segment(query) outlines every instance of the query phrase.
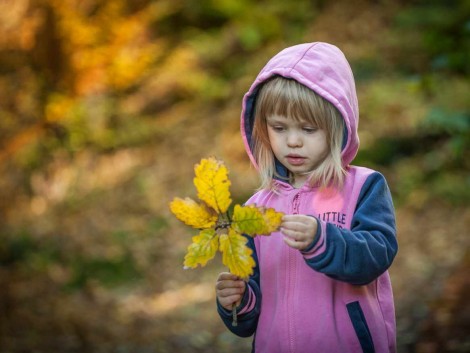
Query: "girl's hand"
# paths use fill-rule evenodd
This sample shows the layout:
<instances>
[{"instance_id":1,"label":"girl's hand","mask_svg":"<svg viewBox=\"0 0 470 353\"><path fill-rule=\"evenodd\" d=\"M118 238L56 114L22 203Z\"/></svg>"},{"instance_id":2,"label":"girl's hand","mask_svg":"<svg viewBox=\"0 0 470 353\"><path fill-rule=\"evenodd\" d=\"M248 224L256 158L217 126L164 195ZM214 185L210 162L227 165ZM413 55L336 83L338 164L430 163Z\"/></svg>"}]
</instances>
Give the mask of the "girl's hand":
<instances>
[{"instance_id":1,"label":"girl's hand","mask_svg":"<svg viewBox=\"0 0 470 353\"><path fill-rule=\"evenodd\" d=\"M246 289L246 284L243 280L236 276L228 272L224 272L219 274L216 284L216 293L219 303L226 309L230 311L235 302L238 307L243 297L244 293Z\"/></svg>"},{"instance_id":2,"label":"girl's hand","mask_svg":"<svg viewBox=\"0 0 470 353\"><path fill-rule=\"evenodd\" d=\"M316 218L310 216L302 215L284 215L282 219L281 228L280 227L281 232L284 236L284 242L289 246L294 249L303 250L308 248L312 243L316 234L318 225Z\"/></svg>"}]
</instances>

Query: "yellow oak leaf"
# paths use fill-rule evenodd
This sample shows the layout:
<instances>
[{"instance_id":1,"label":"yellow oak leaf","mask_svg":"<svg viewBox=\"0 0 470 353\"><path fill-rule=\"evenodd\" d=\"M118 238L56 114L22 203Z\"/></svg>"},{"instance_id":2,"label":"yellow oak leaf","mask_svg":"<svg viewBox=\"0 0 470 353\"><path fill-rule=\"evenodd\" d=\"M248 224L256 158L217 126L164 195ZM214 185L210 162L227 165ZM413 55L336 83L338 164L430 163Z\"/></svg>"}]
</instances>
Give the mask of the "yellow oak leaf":
<instances>
[{"instance_id":1,"label":"yellow oak leaf","mask_svg":"<svg viewBox=\"0 0 470 353\"><path fill-rule=\"evenodd\" d=\"M222 263L229 268L229 272L241 278L247 278L253 274L253 269L255 265L252 255L252 250L246 246L247 239L232 229L228 229L228 234L219 234L219 248L222 253Z\"/></svg>"},{"instance_id":2,"label":"yellow oak leaf","mask_svg":"<svg viewBox=\"0 0 470 353\"><path fill-rule=\"evenodd\" d=\"M278 229L281 223L283 213L277 212L271 208L260 208L253 205L245 206L235 205L232 220L232 225L233 229L240 233L243 233L251 236L260 235L267 235Z\"/></svg>"},{"instance_id":3,"label":"yellow oak leaf","mask_svg":"<svg viewBox=\"0 0 470 353\"><path fill-rule=\"evenodd\" d=\"M208 261L212 259L215 255L219 247L219 240L216 231L213 229L204 229L196 236L192 238L193 242L188 246L187 253L184 260L184 268L196 268L198 265L205 266Z\"/></svg>"},{"instance_id":4,"label":"yellow oak leaf","mask_svg":"<svg viewBox=\"0 0 470 353\"><path fill-rule=\"evenodd\" d=\"M188 247L184 262L185 268L195 268L199 265L203 267L213 258L218 249L222 254L222 261L229 269L231 273L243 278L247 278L251 275L256 264L252 256L253 252L247 245L247 239L242 233L250 236L263 235L268 235L278 229L281 223L283 213L277 212L271 208L259 207L255 205L245 206L235 205L233 212L228 212L232 201L229 189L231 184L228 178L228 170L222 161L207 157L195 166L195 176L194 181L200 202L195 201L189 198L175 198L170 204L171 211L179 220L192 227L201 229L200 233L192 238L193 242Z\"/></svg>"},{"instance_id":5,"label":"yellow oak leaf","mask_svg":"<svg viewBox=\"0 0 470 353\"><path fill-rule=\"evenodd\" d=\"M215 225L218 217L217 214L209 209L206 205L198 203L190 198L180 199L182 198L175 198L170 204L170 209L173 214L181 221L190 226L194 228L202 229L209 228Z\"/></svg>"},{"instance_id":6,"label":"yellow oak leaf","mask_svg":"<svg viewBox=\"0 0 470 353\"><path fill-rule=\"evenodd\" d=\"M262 232L261 232L256 235L269 235L273 232L279 229L280 226L282 222L282 218L284 214L282 212L278 212L273 208L262 208L262 212L264 219L265 227Z\"/></svg>"},{"instance_id":7,"label":"yellow oak leaf","mask_svg":"<svg viewBox=\"0 0 470 353\"><path fill-rule=\"evenodd\" d=\"M205 202L209 206L213 208L218 213L225 213L228 209L232 201L230 194L229 188L231 184L230 180L228 178L228 170L222 162L212 158L202 159L200 163L195 166L195 173L194 184L198 192L199 199Z\"/></svg>"},{"instance_id":8,"label":"yellow oak leaf","mask_svg":"<svg viewBox=\"0 0 470 353\"><path fill-rule=\"evenodd\" d=\"M184 199L176 198L170 203L170 209L177 218L192 227L202 229L198 235L192 238L193 242L188 246L187 253L184 259L184 268L195 268L199 265L203 267L214 257L217 250L221 251L223 264L228 267L229 271L238 277L246 279L251 275L256 264L253 258L253 250L247 246L248 239L242 233L250 236L263 235L268 235L278 229L281 223L283 213L277 212L271 208L258 207L254 205L246 206L235 205L232 216L228 210L232 202L229 188L231 183L228 177L228 170L222 161L211 158L201 160L199 164L195 165L195 177L193 181L198 193L198 198L203 203L198 203L189 198ZM237 318L236 305L234 302L232 311L233 319L232 326L237 326Z\"/></svg>"}]
</instances>

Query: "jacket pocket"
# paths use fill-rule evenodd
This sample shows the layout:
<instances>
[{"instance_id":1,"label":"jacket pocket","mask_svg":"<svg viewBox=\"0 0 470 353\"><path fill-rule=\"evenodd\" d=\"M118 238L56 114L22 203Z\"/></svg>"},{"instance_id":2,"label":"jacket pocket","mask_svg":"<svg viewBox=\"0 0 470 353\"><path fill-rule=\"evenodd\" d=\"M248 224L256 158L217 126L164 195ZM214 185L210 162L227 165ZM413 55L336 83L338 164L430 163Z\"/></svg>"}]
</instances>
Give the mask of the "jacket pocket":
<instances>
[{"instance_id":1,"label":"jacket pocket","mask_svg":"<svg viewBox=\"0 0 470 353\"><path fill-rule=\"evenodd\" d=\"M375 353L375 350L371 334L368 326L363 312L359 302L355 301L350 303L346 305L350 319L360 343L363 353Z\"/></svg>"}]
</instances>

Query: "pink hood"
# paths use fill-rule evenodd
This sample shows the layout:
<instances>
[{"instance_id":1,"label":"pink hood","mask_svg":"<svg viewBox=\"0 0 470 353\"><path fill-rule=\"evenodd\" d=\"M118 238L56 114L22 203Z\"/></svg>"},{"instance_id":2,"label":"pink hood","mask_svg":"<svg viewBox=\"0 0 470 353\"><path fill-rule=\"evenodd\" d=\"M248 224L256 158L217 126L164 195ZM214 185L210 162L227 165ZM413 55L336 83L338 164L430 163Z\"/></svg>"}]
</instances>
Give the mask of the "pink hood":
<instances>
[{"instance_id":1,"label":"pink hood","mask_svg":"<svg viewBox=\"0 0 470 353\"><path fill-rule=\"evenodd\" d=\"M353 74L348 62L340 49L330 44L319 42L296 45L285 49L272 58L261 71L243 99L243 107L241 119L241 131L246 150L253 164L257 167L250 145L254 115L254 104L257 92L261 84L273 76L277 75L293 79L311 89L333 104L340 112L344 119L347 132L346 139L343 144L342 159L344 166L349 165L356 156L359 145L359 139L357 131L359 115L357 98Z\"/></svg>"}]
</instances>

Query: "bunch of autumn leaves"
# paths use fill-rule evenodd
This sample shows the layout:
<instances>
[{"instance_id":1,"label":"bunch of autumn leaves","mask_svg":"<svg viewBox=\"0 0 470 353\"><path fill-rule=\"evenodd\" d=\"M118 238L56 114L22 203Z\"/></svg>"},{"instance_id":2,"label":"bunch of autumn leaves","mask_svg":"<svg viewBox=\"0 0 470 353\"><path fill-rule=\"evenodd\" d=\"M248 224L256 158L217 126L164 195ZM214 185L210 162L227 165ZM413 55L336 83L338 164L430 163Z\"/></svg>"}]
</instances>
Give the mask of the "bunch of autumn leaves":
<instances>
[{"instance_id":1,"label":"bunch of autumn leaves","mask_svg":"<svg viewBox=\"0 0 470 353\"><path fill-rule=\"evenodd\" d=\"M184 261L185 268L195 268L199 265L204 266L214 257L218 250L222 253L222 263L228 267L231 273L242 278L247 278L252 274L255 263L252 256L252 251L246 244L248 239L241 234L253 237L257 235L268 235L280 226L283 214L271 208L264 208L253 205L245 206L235 205L232 212L228 212L232 201L229 189L231 183L228 177L228 170L222 161L211 158L201 160L195 167L195 173L194 184L197 190L198 202L190 198L175 198L170 204L171 211L178 219L187 225L200 230L199 234L192 238L192 242L189 246Z\"/></svg>"}]
</instances>

